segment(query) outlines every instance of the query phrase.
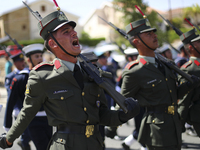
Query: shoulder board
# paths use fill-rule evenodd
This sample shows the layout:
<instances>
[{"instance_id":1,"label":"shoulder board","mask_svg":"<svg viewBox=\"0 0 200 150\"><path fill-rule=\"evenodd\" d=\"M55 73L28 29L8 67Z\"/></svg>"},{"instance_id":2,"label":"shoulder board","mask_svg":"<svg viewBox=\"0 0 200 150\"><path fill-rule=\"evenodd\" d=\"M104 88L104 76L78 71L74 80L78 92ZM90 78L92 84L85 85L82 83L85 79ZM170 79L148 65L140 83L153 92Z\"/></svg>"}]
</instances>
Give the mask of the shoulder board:
<instances>
[{"instance_id":1,"label":"shoulder board","mask_svg":"<svg viewBox=\"0 0 200 150\"><path fill-rule=\"evenodd\" d=\"M30 71L26 69L25 69L21 71L20 70L19 74L29 74Z\"/></svg>"},{"instance_id":2,"label":"shoulder board","mask_svg":"<svg viewBox=\"0 0 200 150\"><path fill-rule=\"evenodd\" d=\"M140 58L140 61L144 66L147 62L144 60L146 59Z\"/></svg>"},{"instance_id":3,"label":"shoulder board","mask_svg":"<svg viewBox=\"0 0 200 150\"><path fill-rule=\"evenodd\" d=\"M140 63L138 62L140 61L137 60L133 61L127 64L125 68L129 69L129 70L135 65Z\"/></svg>"},{"instance_id":4,"label":"shoulder board","mask_svg":"<svg viewBox=\"0 0 200 150\"><path fill-rule=\"evenodd\" d=\"M200 62L196 60L194 60L194 62L198 67L200 64Z\"/></svg>"},{"instance_id":5,"label":"shoulder board","mask_svg":"<svg viewBox=\"0 0 200 150\"><path fill-rule=\"evenodd\" d=\"M182 68L187 68L191 63L192 65L192 61L191 60L185 63L185 64L180 67Z\"/></svg>"},{"instance_id":6,"label":"shoulder board","mask_svg":"<svg viewBox=\"0 0 200 150\"><path fill-rule=\"evenodd\" d=\"M33 70L37 70L39 68L43 66L54 66L53 62L43 62L39 64L34 67Z\"/></svg>"}]
</instances>

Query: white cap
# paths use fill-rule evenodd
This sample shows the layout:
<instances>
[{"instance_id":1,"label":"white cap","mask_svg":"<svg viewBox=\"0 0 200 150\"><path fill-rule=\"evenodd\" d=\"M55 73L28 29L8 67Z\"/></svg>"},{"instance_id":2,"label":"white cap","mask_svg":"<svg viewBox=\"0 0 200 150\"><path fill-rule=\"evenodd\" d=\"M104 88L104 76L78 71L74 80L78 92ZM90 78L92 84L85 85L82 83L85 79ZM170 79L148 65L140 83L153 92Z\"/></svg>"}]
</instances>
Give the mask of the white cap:
<instances>
[{"instance_id":1,"label":"white cap","mask_svg":"<svg viewBox=\"0 0 200 150\"><path fill-rule=\"evenodd\" d=\"M184 46L182 42L178 45L177 50L180 51L182 50L180 49Z\"/></svg>"},{"instance_id":2,"label":"white cap","mask_svg":"<svg viewBox=\"0 0 200 150\"><path fill-rule=\"evenodd\" d=\"M42 44L30 44L30 45L23 47L22 51L24 52L27 57L28 57L33 54L36 53L43 53L44 45Z\"/></svg>"},{"instance_id":3,"label":"white cap","mask_svg":"<svg viewBox=\"0 0 200 150\"><path fill-rule=\"evenodd\" d=\"M165 44L161 47L156 49L156 52L161 53L162 53L166 51L171 49L169 45L170 44Z\"/></svg>"},{"instance_id":4,"label":"white cap","mask_svg":"<svg viewBox=\"0 0 200 150\"><path fill-rule=\"evenodd\" d=\"M124 49L124 53L127 55L138 55L139 54L137 49L135 48L128 47L125 51Z\"/></svg>"}]
</instances>

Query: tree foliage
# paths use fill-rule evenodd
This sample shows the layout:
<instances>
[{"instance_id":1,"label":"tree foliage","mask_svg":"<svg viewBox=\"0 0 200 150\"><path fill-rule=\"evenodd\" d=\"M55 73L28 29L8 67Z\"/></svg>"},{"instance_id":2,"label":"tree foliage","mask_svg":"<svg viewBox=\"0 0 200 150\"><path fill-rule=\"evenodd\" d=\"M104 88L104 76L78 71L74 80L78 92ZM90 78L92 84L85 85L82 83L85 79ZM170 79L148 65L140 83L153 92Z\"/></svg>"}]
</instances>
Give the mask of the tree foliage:
<instances>
[{"instance_id":1,"label":"tree foliage","mask_svg":"<svg viewBox=\"0 0 200 150\"><path fill-rule=\"evenodd\" d=\"M192 7L186 7L184 10L184 17L186 18L191 17L195 19L195 24L198 24L198 16L200 13L200 6L198 4L194 5L196 4L192 5Z\"/></svg>"}]
</instances>

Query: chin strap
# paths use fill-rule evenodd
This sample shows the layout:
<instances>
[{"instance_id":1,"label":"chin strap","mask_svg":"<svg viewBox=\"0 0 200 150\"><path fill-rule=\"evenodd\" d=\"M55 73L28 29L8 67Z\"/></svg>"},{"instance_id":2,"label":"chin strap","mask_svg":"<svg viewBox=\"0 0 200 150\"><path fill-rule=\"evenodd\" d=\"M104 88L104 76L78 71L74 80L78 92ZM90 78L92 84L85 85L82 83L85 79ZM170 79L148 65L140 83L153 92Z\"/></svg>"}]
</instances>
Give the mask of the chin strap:
<instances>
[{"instance_id":1,"label":"chin strap","mask_svg":"<svg viewBox=\"0 0 200 150\"><path fill-rule=\"evenodd\" d=\"M32 68L35 66L32 61L31 56L29 56L30 61L32 65Z\"/></svg>"},{"instance_id":2,"label":"chin strap","mask_svg":"<svg viewBox=\"0 0 200 150\"><path fill-rule=\"evenodd\" d=\"M49 32L50 35L60 48L67 54L75 58L78 56L74 55L73 55L69 53L60 45L51 32Z\"/></svg>"},{"instance_id":3,"label":"chin strap","mask_svg":"<svg viewBox=\"0 0 200 150\"><path fill-rule=\"evenodd\" d=\"M200 52L196 49L192 43L191 41L190 44L190 45L195 49L198 54L200 54Z\"/></svg>"},{"instance_id":4,"label":"chin strap","mask_svg":"<svg viewBox=\"0 0 200 150\"><path fill-rule=\"evenodd\" d=\"M137 35L144 45L148 48L154 51L155 49L150 48L141 38L138 33Z\"/></svg>"}]
</instances>

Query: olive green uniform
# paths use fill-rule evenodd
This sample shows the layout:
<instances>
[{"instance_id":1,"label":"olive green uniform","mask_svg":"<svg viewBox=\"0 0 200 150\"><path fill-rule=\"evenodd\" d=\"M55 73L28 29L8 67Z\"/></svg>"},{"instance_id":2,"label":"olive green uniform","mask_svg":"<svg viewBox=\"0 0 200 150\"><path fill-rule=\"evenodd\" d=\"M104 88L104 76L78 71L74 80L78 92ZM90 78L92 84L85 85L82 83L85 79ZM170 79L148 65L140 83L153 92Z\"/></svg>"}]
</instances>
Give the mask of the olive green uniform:
<instances>
[{"instance_id":1,"label":"olive green uniform","mask_svg":"<svg viewBox=\"0 0 200 150\"><path fill-rule=\"evenodd\" d=\"M181 145L181 123L178 114L176 110L178 96L180 91L177 88L176 76L174 74L169 68L162 64L165 71L165 75L155 67L153 63L151 63L146 59L139 55L137 60L128 64L122 75L123 79L122 85L121 92L125 97L133 97L138 100L139 104L144 107L148 108L152 108L152 111L146 111L143 117L140 128L138 139L139 142L146 145L154 146L158 147L179 146ZM174 114L170 111L166 110L171 106L175 108ZM155 62L154 57L150 57L153 58Z\"/></svg>"},{"instance_id":2,"label":"olive green uniform","mask_svg":"<svg viewBox=\"0 0 200 150\"><path fill-rule=\"evenodd\" d=\"M18 116L17 120L7 134L6 138L9 142L13 142L16 138L20 136L29 123L41 107L44 106L48 119L49 125L53 126L68 125L75 126L80 125L78 126L96 125L100 124L108 126L117 126L123 123L119 120L118 111L112 111L107 108L107 103L104 94L103 90L95 83L89 80L89 78L84 71L84 88L82 91L81 89L73 76L73 72L69 70L69 68L64 65L61 60L56 58L52 63L41 64L33 69L30 74L27 86L25 99L23 108ZM67 149L72 150L102 150L103 142L99 131L88 137L83 133L76 134L70 133L69 134L56 132L53 137L49 149L56 150L54 149L63 150Z\"/></svg>"},{"instance_id":3,"label":"olive green uniform","mask_svg":"<svg viewBox=\"0 0 200 150\"><path fill-rule=\"evenodd\" d=\"M179 112L181 117L182 125L184 125L186 121L191 124L193 124L194 127L199 137L200 137L200 99L200 87L196 87L195 89L187 93L189 94L185 95L183 99L180 99L179 103L178 112ZM193 75L200 77L200 58L194 57L190 57L190 60L181 67L181 71L182 70L187 73ZM183 83L185 82L185 79L181 77L180 78L180 82Z\"/></svg>"}]
</instances>

